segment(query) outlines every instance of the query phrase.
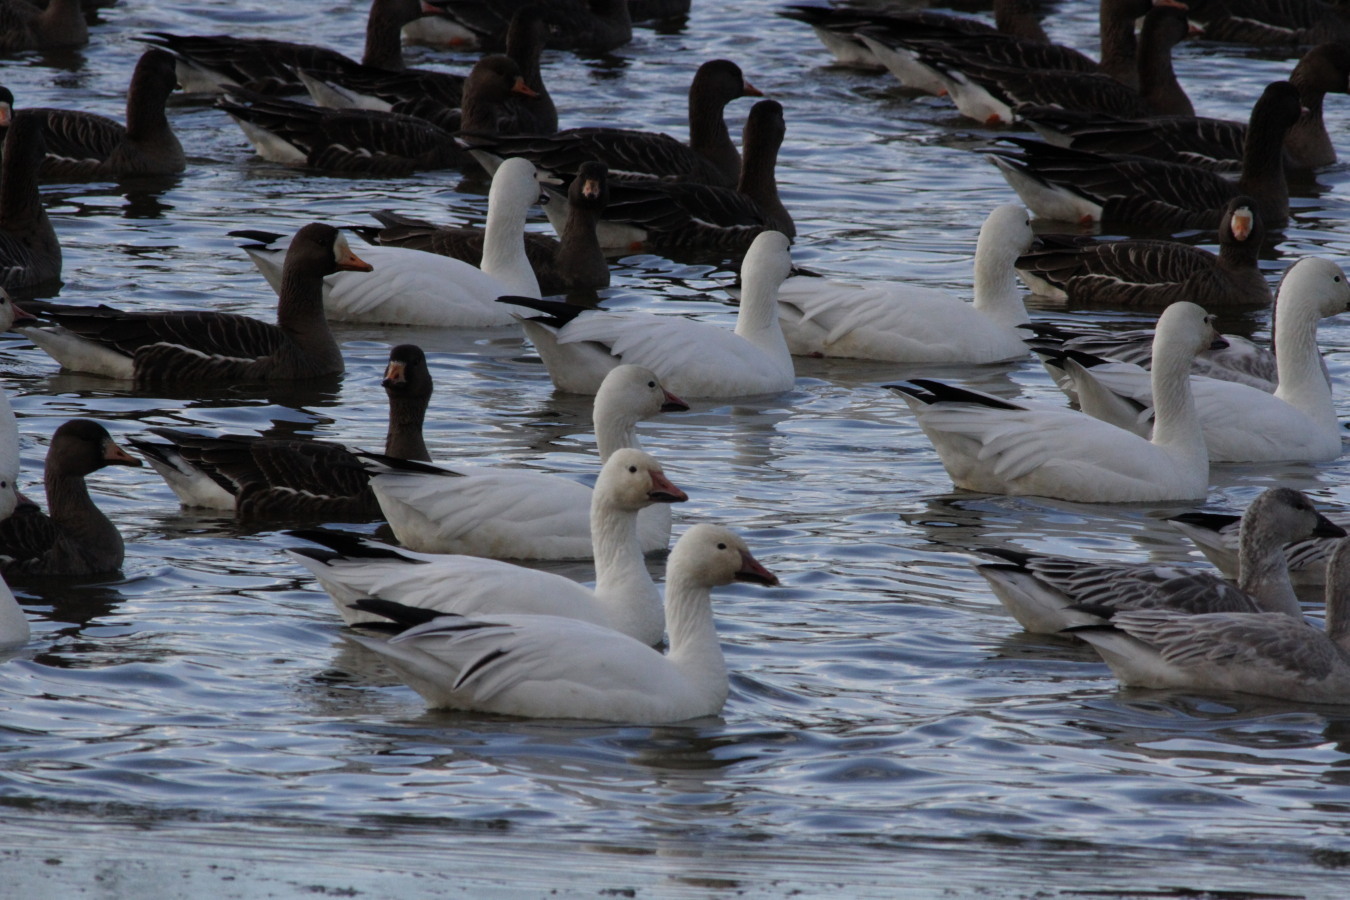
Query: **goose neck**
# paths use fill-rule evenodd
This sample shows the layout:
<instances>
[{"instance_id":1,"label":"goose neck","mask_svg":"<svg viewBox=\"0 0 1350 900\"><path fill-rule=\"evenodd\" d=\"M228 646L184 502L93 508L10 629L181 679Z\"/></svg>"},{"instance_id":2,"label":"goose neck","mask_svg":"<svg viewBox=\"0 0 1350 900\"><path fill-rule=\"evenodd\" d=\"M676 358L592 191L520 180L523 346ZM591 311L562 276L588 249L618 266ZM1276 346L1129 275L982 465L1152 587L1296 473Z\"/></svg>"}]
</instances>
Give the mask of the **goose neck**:
<instances>
[{"instance_id":1,"label":"goose neck","mask_svg":"<svg viewBox=\"0 0 1350 900\"><path fill-rule=\"evenodd\" d=\"M558 248L555 257L555 268L565 276L569 284L580 283L588 287L604 286L609 283L609 267L598 237L597 226L600 219L599 211L586 205L571 203L560 235Z\"/></svg>"},{"instance_id":2,"label":"goose neck","mask_svg":"<svg viewBox=\"0 0 1350 900\"><path fill-rule=\"evenodd\" d=\"M1131 86L1138 86L1139 76L1136 66L1137 48L1133 15L1123 15L1116 7L1120 5L1103 1L1099 8L1100 64L1104 73Z\"/></svg>"},{"instance_id":3,"label":"goose neck","mask_svg":"<svg viewBox=\"0 0 1350 900\"><path fill-rule=\"evenodd\" d=\"M384 455L404 459L430 462L431 458L424 437L424 422L428 404L428 397L410 397L391 393L389 407L389 421Z\"/></svg>"},{"instance_id":4,"label":"goose neck","mask_svg":"<svg viewBox=\"0 0 1350 900\"><path fill-rule=\"evenodd\" d=\"M539 288L526 254L524 243L524 231L528 211L523 205L496 194L490 194L488 213L485 226L481 269L485 272L507 283L513 292L539 296Z\"/></svg>"},{"instance_id":5,"label":"goose neck","mask_svg":"<svg viewBox=\"0 0 1350 900\"><path fill-rule=\"evenodd\" d=\"M655 590L644 560L638 533L636 510L619 509L602 501L598 488L591 508L590 523L596 574L596 594L614 597L626 597L642 592Z\"/></svg>"},{"instance_id":6,"label":"goose neck","mask_svg":"<svg viewBox=\"0 0 1350 900\"><path fill-rule=\"evenodd\" d=\"M411 0L374 0L369 13L362 61L365 65L398 72L405 68L401 42L401 30L403 25L413 17Z\"/></svg>"},{"instance_id":7,"label":"goose neck","mask_svg":"<svg viewBox=\"0 0 1350 900\"><path fill-rule=\"evenodd\" d=\"M1137 75L1140 95L1157 114L1193 116L1195 112L1192 104L1176 78L1171 52L1173 44L1169 41L1146 33L1140 39L1137 57Z\"/></svg>"},{"instance_id":8,"label":"goose neck","mask_svg":"<svg viewBox=\"0 0 1350 900\"><path fill-rule=\"evenodd\" d=\"M597 404L594 414L596 432L597 450L602 463L606 462L613 453L622 449L642 449L636 426L638 419L632 415Z\"/></svg>"},{"instance_id":9,"label":"goose neck","mask_svg":"<svg viewBox=\"0 0 1350 900\"><path fill-rule=\"evenodd\" d=\"M731 139L724 117L724 102L697 83L690 88L688 112L690 141L690 148L711 162L725 177L728 183L734 180L741 169L742 163L741 156Z\"/></svg>"},{"instance_id":10,"label":"goose neck","mask_svg":"<svg viewBox=\"0 0 1350 900\"><path fill-rule=\"evenodd\" d=\"M1335 411L1330 387L1323 372L1317 340L1317 329L1321 311L1312 304L1297 302L1287 297L1276 305L1274 338L1278 385L1275 395L1286 402L1323 421L1335 422Z\"/></svg>"},{"instance_id":11,"label":"goose neck","mask_svg":"<svg viewBox=\"0 0 1350 900\"><path fill-rule=\"evenodd\" d=\"M666 614L668 641L668 658L682 669L690 679L698 683L710 694L720 690L725 697L727 673L711 607L711 592L708 587L697 584L678 568L678 561L672 560L666 587Z\"/></svg>"},{"instance_id":12,"label":"goose neck","mask_svg":"<svg viewBox=\"0 0 1350 900\"><path fill-rule=\"evenodd\" d=\"M1152 442L1158 446L1189 454L1198 452L1208 458L1201 425L1190 383L1189 371L1192 353L1178 352L1176 347L1155 348L1151 378L1151 385L1154 398L1155 420Z\"/></svg>"},{"instance_id":13,"label":"goose neck","mask_svg":"<svg viewBox=\"0 0 1350 900\"><path fill-rule=\"evenodd\" d=\"M1012 259L986 245L982 235L977 245L974 267L974 282L973 307L998 323L1013 327L1031 322L1018 288L1018 280Z\"/></svg>"},{"instance_id":14,"label":"goose neck","mask_svg":"<svg viewBox=\"0 0 1350 900\"><path fill-rule=\"evenodd\" d=\"M120 560L124 542L115 525L106 517L93 501L88 491L84 476L70 473L52 472L50 467L44 477L44 483L50 518L59 531L69 539L69 545L85 553L116 551Z\"/></svg>"},{"instance_id":15,"label":"goose neck","mask_svg":"<svg viewBox=\"0 0 1350 900\"><path fill-rule=\"evenodd\" d=\"M1288 574L1288 563L1282 543L1277 537L1254 528L1255 534L1243 533L1240 537L1238 586L1253 598L1264 611L1301 616L1301 608Z\"/></svg>"}]
</instances>

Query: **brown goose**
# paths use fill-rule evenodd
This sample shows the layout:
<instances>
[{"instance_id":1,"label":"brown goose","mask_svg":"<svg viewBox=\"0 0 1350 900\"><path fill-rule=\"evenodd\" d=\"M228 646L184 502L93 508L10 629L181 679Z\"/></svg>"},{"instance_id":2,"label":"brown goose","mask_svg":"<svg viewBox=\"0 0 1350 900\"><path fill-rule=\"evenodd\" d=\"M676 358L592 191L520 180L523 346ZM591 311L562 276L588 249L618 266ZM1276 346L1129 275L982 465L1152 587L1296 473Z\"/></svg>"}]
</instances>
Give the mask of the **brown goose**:
<instances>
[{"instance_id":1,"label":"brown goose","mask_svg":"<svg viewBox=\"0 0 1350 900\"><path fill-rule=\"evenodd\" d=\"M3 146L3 159L0 163L0 286L11 289L52 285L60 279L62 261L60 244L42 203L37 184L37 174L45 152L44 130L45 116L39 113L14 122L6 133Z\"/></svg>"},{"instance_id":2,"label":"brown goose","mask_svg":"<svg viewBox=\"0 0 1350 900\"><path fill-rule=\"evenodd\" d=\"M239 384L285 381L338 375L344 370L342 354L329 328L323 312L323 276L339 271L371 271L371 267L351 252L344 237L332 226L313 222L296 233L283 270L276 325L249 317L210 311L151 313L125 312L109 307L51 306L43 312L52 324L16 328L67 369L146 383Z\"/></svg>"},{"instance_id":3,"label":"brown goose","mask_svg":"<svg viewBox=\"0 0 1350 900\"><path fill-rule=\"evenodd\" d=\"M15 114L19 119L36 114L45 114L45 137L46 153L40 170L43 176L68 180L125 176L174 174L184 170L186 162L182 148L165 115L165 102L176 86L175 64L172 56L162 50L150 49L143 54L133 73L127 97L125 126L107 117L89 112L46 108L20 110ZM12 104L12 96L7 89L0 88L0 103Z\"/></svg>"},{"instance_id":4,"label":"brown goose","mask_svg":"<svg viewBox=\"0 0 1350 900\"><path fill-rule=\"evenodd\" d=\"M8 579L21 574L79 576L113 574L121 568L125 546L117 527L95 506L85 483L85 476L109 465L141 466L141 462L117 445L103 426L90 420L80 419L64 422L54 433L45 460L44 483L49 513L43 514L35 504L22 504L12 516L0 522L0 568Z\"/></svg>"},{"instance_id":5,"label":"brown goose","mask_svg":"<svg viewBox=\"0 0 1350 900\"><path fill-rule=\"evenodd\" d=\"M281 439L242 435L204 435L171 428L149 428L152 433L170 442L131 441L174 491L184 506L230 510L240 519L274 518L360 521L381 518L379 505L368 485L370 477L357 457L340 444L317 440ZM384 453L394 458L431 461L421 432L433 385L423 350L413 344L392 347L382 383L389 400L389 423Z\"/></svg>"},{"instance_id":6,"label":"brown goose","mask_svg":"<svg viewBox=\"0 0 1350 900\"><path fill-rule=\"evenodd\" d=\"M1350 39L1350 18L1338 4L1314 0L1281 0L1275 3L1268 0L1188 0L1192 19L1204 28L1207 40L1243 43L1267 46L1291 46L1315 44L1319 42Z\"/></svg>"},{"instance_id":7,"label":"brown goose","mask_svg":"<svg viewBox=\"0 0 1350 900\"><path fill-rule=\"evenodd\" d=\"M186 93L219 93L229 89L240 88L264 94L302 92L304 88L294 69L355 66L355 62L337 51L315 45L254 38L238 38L227 35L181 35L151 31L142 41L162 48L176 57L178 79ZM372 0L367 26L362 64L388 70L404 69L400 32L402 25L421 15L418 0Z\"/></svg>"},{"instance_id":8,"label":"brown goose","mask_svg":"<svg viewBox=\"0 0 1350 900\"><path fill-rule=\"evenodd\" d=\"M549 32L547 46L552 49L569 50L590 54L602 54L628 43L632 38L632 24L627 0L550 0L546 7ZM502 48L511 18L516 10L534 0L424 0L424 5L432 7L462 30L462 43L476 45L484 49L498 50Z\"/></svg>"},{"instance_id":9,"label":"brown goose","mask_svg":"<svg viewBox=\"0 0 1350 900\"><path fill-rule=\"evenodd\" d=\"M790 5L777 11L778 15L809 24L839 65L866 68L885 68L884 64L857 34L866 29L884 42L887 34L894 33L901 36L917 31L935 36L939 34L979 34L998 33L1042 44L1049 43L1036 12L1036 4L1030 0L994 0L993 9L996 24L992 26L982 20L922 9L883 8L876 10L855 6ZM636 22L638 18L638 6L630 0L630 9ZM1133 28L1131 23L1129 57L1133 59Z\"/></svg>"},{"instance_id":10,"label":"brown goose","mask_svg":"<svg viewBox=\"0 0 1350 900\"><path fill-rule=\"evenodd\" d=\"M1235 196L1246 194L1255 200L1255 210L1267 228L1283 229L1288 219L1288 188L1284 173L1282 144L1288 131L1298 119L1301 109L1297 88L1284 81L1269 84L1254 107L1245 143L1241 178L1235 182L1203 168L1126 156L1116 157L1057 147L1034 141L1010 139L1021 151L999 151L989 156L1023 200L1040 217L1076 222L1135 222L1177 230L1185 228L1217 229L1221 212Z\"/></svg>"},{"instance_id":11,"label":"brown goose","mask_svg":"<svg viewBox=\"0 0 1350 900\"><path fill-rule=\"evenodd\" d=\"M418 116L452 132L460 129L460 109L466 75L412 68L395 71L370 66L350 64L345 66L326 66L297 72L315 103L328 108L369 109ZM504 102L501 117L507 121L501 128L512 133L551 133L557 129L557 111L543 81L540 64L546 33L542 10L537 6L529 6L517 11L508 30L505 54L518 63L524 83L538 96L513 95Z\"/></svg>"},{"instance_id":12,"label":"brown goose","mask_svg":"<svg viewBox=\"0 0 1350 900\"><path fill-rule=\"evenodd\" d=\"M775 176L776 159L786 131L780 103L769 99L757 102L747 118L743 139L744 157L736 189L686 182L610 182L610 198L598 230L602 247L634 250L646 244L691 247L713 247L729 250L745 250L760 232L773 230L795 238L795 226L779 196ZM544 210L557 229L567 212L567 203L550 202Z\"/></svg>"},{"instance_id":13,"label":"brown goose","mask_svg":"<svg viewBox=\"0 0 1350 900\"><path fill-rule=\"evenodd\" d=\"M327 109L243 91L232 91L216 102L242 129L261 157L274 162L334 172L400 176L421 170L458 167L468 159L452 133L424 119L396 113L357 109ZM465 84L461 126L466 131L494 134L504 125L504 101L513 94L533 96L514 61L503 55L490 55L477 62Z\"/></svg>"},{"instance_id":14,"label":"brown goose","mask_svg":"<svg viewBox=\"0 0 1350 900\"><path fill-rule=\"evenodd\" d=\"M88 44L88 32L80 0L50 0L45 9L21 0L0 0L0 53L13 53L18 51L79 47Z\"/></svg>"},{"instance_id":15,"label":"brown goose","mask_svg":"<svg viewBox=\"0 0 1350 900\"><path fill-rule=\"evenodd\" d=\"M610 270L597 236L596 227L608 202L608 179L604 163L588 162L583 165L568 190L568 213L558 240L533 232L525 232L525 252L544 296L576 290L598 290L610 286ZM384 226L368 238L380 244L421 250L459 259L481 268L486 229L434 225L387 212L373 214Z\"/></svg>"},{"instance_id":16,"label":"brown goose","mask_svg":"<svg viewBox=\"0 0 1350 900\"><path fill-rule=\"evenodd\" d=\"M1017 112L1049 142L1093 152L1129 153L1167 161L1199 165L1224 173L1239 172L1247 123L1198 117L1173 116L1125 119L1052 107L1021 107ZM1298 88L1304 110L1284 141L1286 164L1299 169L1318 168L1336 163L1336 153L1326 129L1322 111L1326 93L1350 93L1350 43L1330 42L1311 48L1296 65L1288 80Z\"/></svg>"},{"instance_id":17,"label":"brown goose","mask_svg":"<svg viewBox=\"0 0 1350 900\"><path fill-rule=\"evenodd\" d=\"M470 138L468 142L475 157L491 172L505 157L524 156L544 175L573 175L586 160L604 161L615 179L676 179L732 187L740 175L740 156L730 138L724 118L724 107L734 99L763 94L746 81L738 65L728 60L711 60L700 65L690 85L688 104L690 139L688 146L665 134L604 127L573 128L554 134L529 134L491 139Z\"/></svg>"},{"instance_id":18,"label":"brown goose","mask_svg":"<svg viewBox=\"0 0 1350 900\"><path fill-rule=\"evenodd\" d=\"M1195 110L1175 77L1170 50L1190 33L1184 5L1171 4L1153 6L1144 18L1135 59L1138 82L1137 90L1104 73L1028 67L1022 64L991 61L987 48L974 43L972 38L955 38L943 41L916 40L905 45L925 64L942 75L944 87L962 114L986 124L1006 124L1012 122L1020 105L1054 105L1077 110L1089 110L1124 117L1155 115L1193 115ZM1027 45L1027 54L1033 52L1036 45Z\"/></svg>"},{"instance_id":19,"label":"brown goose","mask_svg":"<svg viewBox=\"0 0 1350 900\"><path fill-rule=\"evenodd\" d=\"M1024 281L1037 293L1084 305L1162 308L1178 300L1189 300L1209 310L1270 305L1272 297L1270 288L1257 263L1265 232L1251 197L1239 196L1230 201L1221 220L1218 254L1177 241L1139 240L1093 242L1070 236L1041 236L1042 247L1020 257L1015 264Z\"/></svg>"}]
</instances>

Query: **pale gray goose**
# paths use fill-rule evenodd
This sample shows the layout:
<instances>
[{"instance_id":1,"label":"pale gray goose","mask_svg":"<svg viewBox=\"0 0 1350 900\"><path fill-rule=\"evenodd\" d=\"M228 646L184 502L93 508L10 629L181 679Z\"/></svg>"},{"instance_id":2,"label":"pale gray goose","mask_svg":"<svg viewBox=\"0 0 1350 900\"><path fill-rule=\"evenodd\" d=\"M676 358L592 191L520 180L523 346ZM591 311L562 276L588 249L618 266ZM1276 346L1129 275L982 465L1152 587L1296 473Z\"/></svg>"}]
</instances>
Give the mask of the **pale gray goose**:
<instances>
[{"instance_id":1,"label":"pale gray goose","mask_svg":"<svg viewBox=\"0 0 1350 900\"><path fill-rule=\"evenodd\" d=\"M1163 240L1128 240L1097 242L1070 235L1040 235L1041 246L1020 257L1014 265L1033 292L1082 305L1106 305L1118 307L1161 308L1184 298L1209 310L1270 305L1272 291L1258 264L1265 233L1253 199L1242 195L1230 201L1220 221L1218 254L1185 243Z\"/></svg>"},{"instance_id":2,"label":"pale gray goose","mask_svg":"<svg viewBox=\"0 0 1350 900\"><path fill-rule=\"evenodd\" d=\"M1191 18L1203 27L1207 40L1252 44L1264 46L1305 46L1327 41L1350 39L1350 19L1341 6L1317 0L1188 0Z\"/></svg>"},{"instance_id":3,"label":"pale gray goose","mask_svg":"<svg viewBox=\"0 0 1350 900\"><path fill-rule=\"evenodd\" d=\"M36 178L45 152L44 129L46 116L35 114L13 122L5 135L0 163L0 286L11 289L51 286L60 279L62 263L61 247L41 200Z\"/></svg>"},{"instance_id":4,"label":"pale gray goose","mask_svg":"<svg viewBox=\"0 0 1350 900\"><path fill-rule=\"evenodd\" d=\"M452 133L422 118L397 113L358 109L327 109L244 91L232 91L216 103L234 119L262 157L271 161L333 172L399 176L422 170L457 167L469 160ZM476 63L465 84L460 126L468 132L495 134L507 122L503 103L512 93L533 97L533 91L525 85L516 63L504 55L489 55Z\"/></svg>"},{"instance_id":5,"label":"pale gray goose","mask_svg":"<svg viewBox=\"0 0 1350 900\"><path fill-rule=\"evenodd\" d=\"M1043 44L1049 42L1031 0L995 0L993 7L995 22L993 26L982 20L923 9L906 9L892 6L875 9L857 6L824 6L791 4L777 11L778 15L809 24L839 65L867 68L884 68L883 64L857 35L861 29L875 30L878 40L893 31L902 36L914 33L916 29L932 34L941 33L998 33ZM1133 26L1131 22L1129 58L1133 59Z\"/></svg>"},{"instance_id":6,"label":"pale gray goose","mask_svg":"<svg viewBox=\"0 0 1350 900\"><path fill-rule=\"evenodd\" d=\"M370 475L357 457L344 446L328 441L272 438L249 435L205 435L172 428L153 427L147 430L169 442L131 441L172 488L184 506L231 510L239 520L263 519L364 521L382 518L378 502L369 486ZM391 458L431 461L423 436L423 424L433 385L423 350L406 343L392 348L382 382L389 401L389 422L384 453Z\"/></svg>"},{"instance_id":7,"label":"pale gray goose","mask_svg":"<svg viewBox=\"0 0 1350 900\"><path fill-rule=\"evenodd\" d=\"M1267 229L1284 229L1288 219L1288 187L1284 172L1282 147L1286 134L1298 119L1301 109L1297 88L1284 81L1269 84L1254 107L1244 149L1242 175L1234 182L1204 168L1126 156L1114 157L1013 138L1004 139L1020 146L1020 152L996 151L989 156L1029 208L1041 217L1076 222L1134 222L1177 230L1187 228L1217 229L1223 209L1233 197L1244 194L1255 199L1257 213Z\"/></svg>"},{"instance_id":8,"label":"pale gray goose","mask_svg":"<svg viewBox=\"0 0 1350 900\"><path fill-rule=\"evenodd\" d=\"M305 89L294 70L354 66L355 62L337 51L316 45L257 38L239 38L228 35L180 35L162 32L151 32L140 40L165 49L177 59L178 80L185 91L191 93L218 93L235 87L260 93L298 93ZM401 27L421 14L418 0L372 0L367 26L362 64L388 70L404 69L400 31Z\"/></svg>"},{"instance_id":9,"label":"pale gray goose","mask_svg":"<svg viewBox=\"0 0 1350 900\"><path fill-rule=\"evenodd\" d=\"M723 110L730 101L747 96L762 96L761 92L746 81L739 66L721 58L703 63L695 74L687 96L690 138L688 146L665 134L603 127L575 128L552 134L502 136L495 139L469 138L468 143L474 156L491 172L505 157L524 156L543 174L573 175L583 163L593 160L604 162L615 179L676 179L732 187L740 176L741 160L727 130Z\"/></svg>"},{"instance_id":10,"label":"pale gray goose","mask_svg":"<svg viewBox=\"0 0 1350 900\"><path fill-rule=\"evenodd\" d=\"M49 513L45 514L34 504L24 504L0 524L0 569L8 579L21 574L68 576L111 575L120 569L124 556L124 542L117 528L94 504L84 479L88 475L108 465L141 466L141 462L119 447L103 426L91 420L79 419L63 423L53 434L45 460L44 483Z\"/></svg>"},{"instance_id":11,"label":"pale gray goose","mask_svg":"<svg viewBox=\"0 0 1350 900\"><path fill-rule=\"evenodd\" d=\"M80 0L50 0L45 9L21 0L0 0L0 53L13 53L26 50L38 50L80 47L88 44L88 31Z\"/></svg>"},{"instance_id":12,"label":"pale gray goose","mask_svg":"<svg viewBox=\"0 0 1350 900\"><path fill-rule=\"evenodd\" d=\"M795 225L779 197L775 175L776 159L786 131L780 103L769 99L756 102L747 119L743 138L744 156L736 189L686 182L635 182L611 181L609 202L598 230L602 247L634 249L645 244L665 246L712 247L728 250L745 250L760 232L779 231L790 239L796 236ZM565 215L565 204L550 202L544 210L558 228L560 212Z\"/></svg>"},{"instance_id":13,"label":"pale gray goose","mask_svg":"<svg viewBox=\"0 0 1350 900\"><path fill-rule=\"evenodd\" d=\"M1248 693L1303 703L1345 704L1350 691L1350 540L1341 540L1328 566L1325 630L1320 630L1298 617L1268 613L1213 613L1190 617L1165 611L1144 611L1119 614L1106 624L1074 629L1073 633L1095 646L1122 684L1135 687Z\"/></svg>"},{"instance_id":14,"label":"pale gray goose","mask_svg":"<svg viewBox=\"0 0 1350 900\"><path fill-rule=\"evenodd\" d=\"M1126 117L1153 115L1194 115L1193 106L1177 81L1171 59L1171 48L1187 36L1189 28L1183 7L1173 4L1153 6L1144 18L1135 59L1138 82L1137 90L1103 73L1027 67L987 60L984 48L974 45L967 51L961 45L973 38L956 38L945 41L916 40L906 44L919 60L943 76L944 86L962 114L988 124L1006 124L1014 120L1019 105L1054 105L1077 110L1088 110ZM1028 54L1038 45L1027 45Z\"/></svg>"},{"instance_id":15,"label":"pale gray goose","mask_svg":"<svg viewBox=\"0 0 1350 900\"><path fill-rule=\"evenodd\" d=\"M1226 173L1240 171L1243 145L1248 125L1244 122L1198 117L1169 116L1128 119L1049 107L1020 107L1017 113L1050 142L1090 151L1136 154L1167 161L1195 164ZM1286 164L1303 170L1335 164L1337 158L1322 116L1326 93L1350 93L1350 42L1327 42L1312 48L1303 55L1288 79L1298 88L1304 110L1284 141Z\"/></svg>"},{"instance_id":16,"label":"pale gray goose","mask_svg":"<svg viewBox=\"0 0 1350 900\"><path fill-rule=\"evenodd\" d=\"M323 312L323 276L339 271L371 271L371 267L353 254L341 234L332 226L313 222L298 231L285 261L275 325L246 316L210 311L189 311L156 313L126 312L106 306L86 307L48 304L43 313L51 324L15 327L67 369L146 383L215 384L252 384L334 376L344 372L343 355L329 328Z\"/></svg>"},{"instance_id":17,"label":"pale gray goose","mask_svg":"<svg viewBox=\"0 0 1350 900\"><path fill-rule=\"evenodd\" d=\"M1002 604L1029 632L1054 633L1075 625L1097 622L1128 610L1163 609L1189 614L1220 612L1272 612L1295 618L1302 614L1289 577L1284 548L1287 543L1315 536L1344 536L1344 530L1319 513L1303 493L1284 487L1267 489L1250 505L1242 538L1240 575L1235 585L1215 573L1186 566L1171 566L1152 563L1106 563L996 549L982 550L1004 561L974 566L988 581Z\"/></svg>"},{"instance_id":18,"label":"pale gray goose","mask_svg":"<svg viewBox=\"0 0 1350 900\"><path fill-rule=\"evenodd\" d=\"M459 130L465 75L422 69L389 70L373 66L350 64L298 70L298 74L316 104L330 108L369 109L417 116L452 131ZM557 127L557 111L543 81L540 62L546 31L540 7L523 7L513 18L507 37L505 54L516 62L526 85L536 93L535 97L513 96L506 101L502 115L507 121L506 130L515 133L554 132Z\"/></svg>"},{"instance_id":19,"label":"pale gray goose","mask_svg":"<svg viewBox=\"0 0 1350 900\"><path fill-rule=\"evenodd\" d=\"M547 45L551 49L569 50L590 54L603 54L626 44L632 39L632 24L627 0L551 0L546 7L549 30ZM500 50L503 46L510 21L516 10L536 0L424 0L424 5L432 7L464 29L465 38L488 50Z\"/></svg>"},{"instance_id":20,"label":"pale gray goose","mask_svg":"<svg viewBox=\"0 0 1350 900\"><path fill-rule=\"evenodd\" d=\"M177 174L185 169L186 161L182 148L165 115L165 102L177 84L173 56L161 50L150 49L143 54L135 67L127 94L125 125L102 115L81 111L45 108L21 109L14 115L19 118L40 114L45 116L44 136L46 151L41 168L42 176L67 180L128 176ZM12 100L7 90L0 88L0 100Z\"/></svg>"},{"instance_id":21,"label":"pale gray goose","mask_svg":"<svg viewBox=\"0 0 1350 900\"><path fill-rule=\"evenodd\" d=\"M525 251L539 284L542 296L578 290L600 290L610 285L610 269L598 240L596 226L608 202L608 178L603 162L584 163L568 190L567 217L558 239L534 232L525 232ZM486 231L479 228L439 226L387 212L372 214L385 226L367 237L375 243L426 251L463 260L480 268Z\"/></svg>"}]
</instances>

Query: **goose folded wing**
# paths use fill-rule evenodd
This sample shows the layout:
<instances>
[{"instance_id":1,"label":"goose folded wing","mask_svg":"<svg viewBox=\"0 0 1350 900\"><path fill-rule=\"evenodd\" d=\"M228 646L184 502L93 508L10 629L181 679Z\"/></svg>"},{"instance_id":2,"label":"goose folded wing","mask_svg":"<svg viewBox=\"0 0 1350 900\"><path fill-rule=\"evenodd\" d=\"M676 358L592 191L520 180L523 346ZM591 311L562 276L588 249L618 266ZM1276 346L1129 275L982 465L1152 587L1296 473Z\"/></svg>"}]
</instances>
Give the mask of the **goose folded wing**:
<instances>
[{"instance_id":1,"label":"goose folded wing","mask_svg":"<svg viewBox=\"0 0 1350 900\"><path fill-rule=\"evenodd\" d=\"M1111 621L1119 629L1153 646L1166 662L1181 666L1194 666L1212 663L1234 666L1283 670L1312 680L1327 677L1339 663L1336 649L1317 629L1298 618L1278 613L1252 614L1213 613L1195 616L1159 611L1142 611L1120 614Z\"/></svg>"}]
</instances>

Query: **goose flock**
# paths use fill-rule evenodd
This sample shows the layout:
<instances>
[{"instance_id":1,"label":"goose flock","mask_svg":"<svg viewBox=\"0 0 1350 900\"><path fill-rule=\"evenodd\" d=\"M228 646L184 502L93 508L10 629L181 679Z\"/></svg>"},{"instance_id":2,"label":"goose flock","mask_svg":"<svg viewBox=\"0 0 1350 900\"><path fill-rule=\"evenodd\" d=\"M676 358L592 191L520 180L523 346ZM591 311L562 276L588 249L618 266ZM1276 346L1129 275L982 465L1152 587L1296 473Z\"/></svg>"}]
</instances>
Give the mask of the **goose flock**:
<instances>
[{"instance_id":1,"label":"goose flock","mask_svg":"<svg viewBox=\"0 0 1350 900\"><path fill-rule=\"evenodd\" d=\"M1291 29L1292 74L1263 88L1244 124L1202 117L1171 66L1174 49L1209 28L1233 41L1244 31L1212 9L1199 16L1177 0L1102 0L1099 60L1050 42L1026 0L995 0L993 22L846 0L777 10L814 29L839 66L866 68L978 125L969 164L997 167L1009 189L974 232L970 302L905 274L822 275L793 265L814 241L789 210L829 198L780 195L775 167L791 143L793 105L731 59L701 59L688 66L687 141L622 121L570 126L568 98L543 82L574 53L607 54L634 40L634 22L688 12L687 6L639 12L637 0L568 0L551 4L373 0L360 61L321 45L156 29L128 36L140 55L125 96L125 124L94 113L26 106L22 93L0 86L0 286L0 322L67 371L103 378L107 391L142 398L227 390L243 395L352 378L339 324L402 328L382 374L389 421L383 453L334 441L151 425L123 447L92 418L71 419L46 438L46 513L17 490L23 419L0 404L0 563L6 578L110 576L125 564L124 537L94 502L84 478L106 466L152 466L186 509L205 509L284 530L275 548L331 596L348 642L380 658L430 705L520 716L652 724L720 714L730 692L711 596L729 583L779 584L738 530L683 514L698 489L641 446L638 423L692 404L770 397L790 405L803 358L892 365L903 380L877 379L871 402L922 430L957 490L1093 504L1206 505L1215 463L1328 463L1343 452L1335 383L1317 347L1318 322L1350 309L1350 283L1335 261L1311 256L1290 263L1274 291L1262 263L1291 223L1290 181L1337 159L1322 116L1326 95L1350 93L1350 49L1332 6L1317 26L1278 20L1289 4L1272 4L1259 44ZM992 592L1023 628L1087 642L1125 685L1255 693L1302 703L1350 703L1350 536L1293 487L1271 486L1238 518L1195 509L1174 521L1221 570L1051 557L1014 548L966 547ZM201 163L172 127L188 105L235 125L262 165L389 184L362 224L326 220L322 201L298 230L224 226L278 297L272 321L214 308L134 309L62 281L62 241L44 207L51 182L194 177ZM431 361L418 336L442 329L481 329L528 342L557 393L593 397L593 487L557 473L439 457L423 430L437 415ZM614 258L639 252L708 258L737 269L735 325L611 301ZM399 206L401 179L435 177L442 168L490 181L483 229L437 224ZM0 13L6 54L111 39L111 29L78 35L60 19L72 4L54 0L43 14ZM1012 398L928 374L1027 364L1039 355L1067 402ZM1123 333L1039 311L1051 304L1143 311L1157 328ZM1219 332L1218 315L1276 305L1271 349ZM402 41L412 34L476 54L463 70L407 65ZM9 593L0 598L0 644L19 648L33 641L27 615ZM1325 585L1326 628L1305 622L1295 585ZM593 587L522 563L593 559ZM1140 232L1117 242L1082 235L1102 224ZM1188 229L1219 245L1217 255L1174 237ZM746 119L739 150L725 119L731 110ZM559 237L530 230L540 205ZM647 566L669 551L663 586ZM1040 298L1029 308L1018 277Z\"/></svg>"}]
</instances>

